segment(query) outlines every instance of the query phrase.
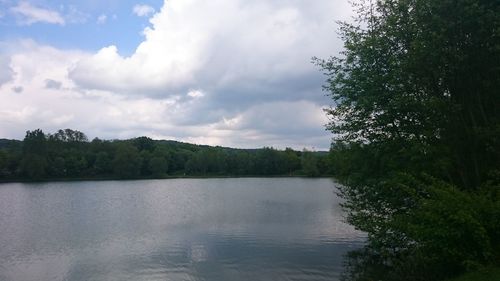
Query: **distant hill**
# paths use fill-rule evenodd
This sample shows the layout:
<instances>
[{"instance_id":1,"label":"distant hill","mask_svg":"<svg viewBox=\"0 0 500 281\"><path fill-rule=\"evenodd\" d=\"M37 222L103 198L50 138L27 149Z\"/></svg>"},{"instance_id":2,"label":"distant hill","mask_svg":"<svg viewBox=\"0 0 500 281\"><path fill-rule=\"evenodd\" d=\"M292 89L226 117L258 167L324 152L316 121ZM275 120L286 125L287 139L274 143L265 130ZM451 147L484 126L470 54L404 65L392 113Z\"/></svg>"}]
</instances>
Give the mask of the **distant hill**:
<instances>
[{"instance_id":1,"label":"distant hill","mask_svg":"<svg viewBox=\"0 0 500 281\"><path fill-rule=\"evenodd\" d=\"M14 146L20 146L22 143L22 141L18 140L9 139L5 139L1 138L0 141L0 149L3 149L8 148Z\"/></svg>"}]
</instances>

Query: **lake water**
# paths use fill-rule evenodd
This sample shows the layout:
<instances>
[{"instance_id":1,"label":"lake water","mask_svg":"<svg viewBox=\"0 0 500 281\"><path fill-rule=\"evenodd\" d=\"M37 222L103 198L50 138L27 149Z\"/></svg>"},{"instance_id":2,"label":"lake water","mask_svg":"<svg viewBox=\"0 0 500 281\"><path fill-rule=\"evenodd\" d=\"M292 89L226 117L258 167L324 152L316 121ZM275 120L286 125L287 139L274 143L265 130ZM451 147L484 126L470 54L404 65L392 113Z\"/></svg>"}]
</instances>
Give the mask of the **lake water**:
<instances>
[{"instance_id":1,"label":"lake water","mask_svg":"<svg viewBox=\"0 0 500 281\"><path fill-rule=\"evenodd\" d=\"M108 281L177 280L205 280L223 281L253 280L338 280L342 270L343 254L360 247L364 239L363 235L344 223L334 182L329 179L271 178L238 178L234 179L180 179L137 181L70 182L26 184L18 183L0 184L0 281L104 280Z\"/></svg>"}]
</instances>

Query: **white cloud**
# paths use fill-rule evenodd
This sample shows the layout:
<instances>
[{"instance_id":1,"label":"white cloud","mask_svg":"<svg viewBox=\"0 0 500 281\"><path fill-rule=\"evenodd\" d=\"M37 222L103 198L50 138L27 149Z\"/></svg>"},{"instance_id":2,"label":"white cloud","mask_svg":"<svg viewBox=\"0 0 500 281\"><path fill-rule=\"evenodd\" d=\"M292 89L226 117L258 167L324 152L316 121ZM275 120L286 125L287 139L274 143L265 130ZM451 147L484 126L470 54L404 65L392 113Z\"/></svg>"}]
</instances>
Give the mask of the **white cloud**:
<instances>
[{"instance_id":1,"label":"white cloud","mask_svg":"<svg viewBox=\"0 0 500 281\"><path fill-rule=\"evenodd\" d=\"M10 11L19 17L19 23L23 25L29 25L40 22L43 23L65 25L65 21L63 17L56 11L42 8L34 6L28 2L22 1L16 6L11 8Z\"/></svg>"},{"instance_id":2,"label":"white cloud","mask_svg":"<svg viewBox=\"0 0 500 281\"><path fill-rule=\"evenodd\" d=\"M0 105L0 136L7 137L22 138L26 130L41 128L47 132L53 132L60 128L68 127L80 130L88 134L90 138L97 137L110 139L135 137L145 135L155 138L164 138L203 144L252 148L266 146L282 148L289 146L298 149L305 147L328 148L329 134L323 132L322 125L326 122L321 107L309 101L283 102L274 102L255 105L235 114L226 114L224 110L202 107L211 96L199 89L189 91L184 95L161 99L142 97L131 98L104 91L78 89L67 75L69 66L91 55L75 51L62 51L51 47L39 45L31 41L18 42L19 52L11 55L11 64L17 73L14 80L7 82L8 87L0 88L0 96L3 101ZM196 116L200 121L185 126L182 119L188 116ZM11 93L11 88L19 85L24 86L22 94L15 95ZM207 115L212 115L214 110L219 118L215 118L213 122L205 122Z\"/></svg>"},{"instance_id":3,"label":"white cloud","mask_svg":"<svg viewBox=\"0 0 500 281\"><path fill-rule=\"evenodd\" d=\"M66 22L73 24L82 24L87 22L90 17L90 15L79 10L74 6L71 5L65 9L65 11L64 18Z\"/></svg>"},{"instance_id":4,"label":"white cloud","mask_svg":"<svg viewBox=\"0 0 500 281\"><path fill-rule=\"evenodd\" d=\"M341 43L336 39L334 21L347 17L345 2L299 0L279 1L256 0L251 2L240 0L169 0L150 20L150 26L143 31L144 39L131 56L121 56L117 46L107 46L95 53L58 49L28 41L16 42L13 53L5 57L11 71L0 90L0 136L22 138L26 130L40 127L50 133L63 126L78 129L93 137L112 139L135 137L143 135L200 143L238 147L289 146L299 149L303 147L329 148L330 134L322 127L327 121L322 110L323 105L330 103L320 90L325 77L309 62L312 56L326 57L340 50ZM22 94L12 94L12 87L23 87Z\"/></svg>"},{"instance_id":5,"label":"white cloud","mask_svg":"<svg viewBox=\"0 0 500 281\"><path fill-rule=\"evenodd\" d=\"M133 13L140 17L146 17L154 13L155 11L156 10L152 7L148 5L140 4L138 4L133 7Z\"/></svg>"},{"instance_id":6,"label":"white cloud","mask_svg":"<svg viewBox=\"0 0 500 281\"><path fill-rule=\"evenodd\" d=\"M205 95L202 91L198 90L192 90L187 93L188 96L194 98L201 98L205 96Z\"/></svg>"},{"instance_id":7,"label":"white cloud","mask_svg":"<svg viewBox=\"0 0 500 281\"><path fill-rule=\"evenodd\" d=\"M62 85L62 83L58 81L50 79L46 79L45 82L45 87L49 89L61 89Z\"/></svg>"},{"instance_id":8,"label":"white cloud","mask_svg":"<svg viewBox=\"0 0 500 281\"><path fill-rule=\"evenodd\" d=\"M107 16L105 14L101 14L97 19L97 24L105 24L107 20Z\"/></svg>"},{"instance_id":9,"label":"white cloud","mask_svg":"<svg viewBox=\"0 0 500 281\"><path fill-rule=\"evenodd\" d=\"M19 94L20 92L21 94L24 90L25 89L21 86L14 86L13 88L12 86L12 91Z\"/></svg>"},{"instance_id":10,"label":"white cloud","mask_svg":"<svg viewBox=\"0 0 500 281\"><path fill-rule=\"evenodd\" d=\"M229 142L224 138L231 140L231 145L236 146L255 147L256 143L263 144L280 148L291 147L299 149L305 147L311 148L313 147L327 149L330 138L329 134L325 132L322 124L326 124L328 120L323 111L324 106L320 106L308 101L296 101L292 102L272 102L253 106L242 112L231 117L225 118L213 125L213 130L225 132L229 135L220 138L218 145Z\"/></svg>"},{"instance_id":11,"label":"white cloud","mask_svg":"<svg viewBox=\"0 0 500 281\"><path fill-rule=\"evenodd\" d=\"M90 89L100 89L126 94L136 94L160 97L179 94L180 91L199 88L213 92L229 91L235 94L235 88L258 95L255 87L263 87L258 91L263 95L276 92L276 86L286 80L303 78L308 75L315 76L317 80L322 78L318 71L310 62L312 56L327 56L340 48L334 32L334 20L346 16L341 4L330 1L317 1L313 2L302 0L288 2L216 0L212 1L190 0L172 0L166 2L160 11L151 18L151 26L144 30L145 39L130 57L120 56L117 46L109 46L102 49L90 59L81 61L71 72L70 76L82 87Z\"/></svg>"},{"instance_id":12,"label":"white cloud","mask_svg":"<svg viewBox=\"0 0 500 281\"><path fill-rule=\"evenodd\" d=\"M0 87L5 83L9 81L13 78L14 74L14 72L10 66L10 59L5 56L0 55Z\"/></svg>"}]
</instances>

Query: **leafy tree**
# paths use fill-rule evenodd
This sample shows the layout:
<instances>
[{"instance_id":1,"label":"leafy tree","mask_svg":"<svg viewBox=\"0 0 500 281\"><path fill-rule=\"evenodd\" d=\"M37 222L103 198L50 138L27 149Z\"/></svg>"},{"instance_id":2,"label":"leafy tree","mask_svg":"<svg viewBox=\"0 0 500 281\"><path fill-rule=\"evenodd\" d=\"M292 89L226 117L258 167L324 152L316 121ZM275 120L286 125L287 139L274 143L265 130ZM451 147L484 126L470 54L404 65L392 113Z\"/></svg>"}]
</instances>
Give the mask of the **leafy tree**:
<instances>
[{"instance_id":1,"label":"leafy tree","mask_svg":"<svg viewBox=\"0 0 500 281\"><path fill-rule=\"evenodd\" d=\"M39 180L45 178L46 174L47 161L46 160L43 156L36 154L29 154L25 156L24 156L21 163L21 169L23 174L28 178L34 180Z\"/></svg>"},{"instance_id":2,"label":"leafy tree","mask_svg":"<svg viewBox=\"0 0 500 281\"><path fill-rule=\"evenodd\" d=\"M95 169L98 174L103 174L105 175L111 173L112 169L111 163L111 159L108 153L103 151L101 151L96 155L96 159L94 165Z\"/></svg>"},{"instance_id":3,"label":"leafy tree","mask_svg":"<svg viewBox=\"0 0 500 281\"><path fill-rule=\"evenodd\" d=\"M158 177L165 175L168 169L168 165L167 161L164 157L158 156L154 156L149 162L149 169L152 173L153 176Z\"/></svg>"},{"instance_id":4,"label":"leafy tree","mask_svg":"<svg viewBox=\"0 0 500 281\"><path fill-rule=\"evenodd\" d=\"M228 169L228 165L227 161L228 155L225 150L221 149L217 149L214 153L214 157L215 161L214 162L214 166L213 170L218 174L223 174L227 173Z\"/></svg>"},{"instance_id":5,"label":"leafy tree","mask_svg":"<svg viewBox=\"0 0 500 281\"><path fill-rule=\"evenodd\" d=\"M300 169L301 164L301 160L299 157L297 152L292 149L288 147L287 147L284 152L286 156L287 170L290 175L292 174L292 172L297 170Z\"/></svg>"},{"instance_id":6,"label":"leafy tree","mask_svg":"<svg viewBox=\"0 0 500 281\"><path fill-rule=\"evenodd\" d=\"M237 159L238 163L238 174L249 175L256 175L258 174L256 164L257 166L256 159L256 155L245 151L246 152L242 152L238 153Z\"/></svg>"},{"instance_id":7,"label":"leafy tree","mask_svg":"<svg viewBox=\"0 0 500 281\"><path fill-rule=\"evenodd\" d=\"M340 24L340 34L345 48L341 56L317 61L328 77L325 87L335 104L327 111L331 121L327 127L335 134L336 142L331 155L335 173L345 184L341 191L348 211L348 221L369 234L369 248L373 250L370 261L377 260L384 270L384 280L433 280L459 273L478 264L490 262L500 253L491 247L499 238L497 229L491 226L491 217L498 217L498 197L491 196L500 186L497 175L500 165L500 143L500 96L498 92L500 85L500 2L476 0L443 1L421 0L380 0L376 1L361 1L355 4L357 16L354 22ZM376 278L356 275L360 280ZM463 247L470 242L473 248Z\"/></svg>"},{"instance_id":8,"label":"leafy tree","mask_svg":"<svg viewBox=\"0 0 500 281\"><path fill-rule=\"evenodd\" d=\"M44 178L46 174L47 162L47 142L46 137L42 130L38 129L32 131L27 131L25 137L23 141L23 157L21 163L21 167L22 173L26 176L31 179L40 179Z\"/></svg>"},{"instance_id":9,"label":"leafy tree","mask_svg":"<svg viewBox=\"0 0 500 281\"><path fill-rule=\"evenodd\" d=\"M6 178L13 178L17 176L20 172L20 163L22 159L22 150L19 146L15 146L13 147L9 147L6 151L5 149L6 155L6 169L4 170L5 174L4 174Z\"/></svg>"},{"instance_id":10,"label":"leafy tree","mask_svg":"<svg viewBox=\"0 0 500 281\"><path fill-rule=\"evenodd\" d=\"M209 172L209 165L210 165L208 156L208 152L204 150L201 150L192 155L192 156L186 163L185 169L187 173L192 174L205 174Z\"/></svg>"},{"instance_id":11,"label":"leafy tree","mask_svg":"<svg viewBox=\"0 0 500 281\"><path fill-rule=\"evenodd\" d=\"M87 136L83 133L79 131L70 129L66 129L62 130L58 130L55 134L49 136L49 139L64 142L87 142L88 140Z\"/></svg>"},{"instance_id":12,"label":"leafy tree","mask_svg":"<svg viewBox=\"0 0 500 281\"><path fill-rule=\"evenodd\" d=\"M313 154L312 152L305 149L304 149L302 153L301 160L303 172L308 176L311 177L318 176L319 172L317 162L317 158Z\"/></svg>"},{"instance_id":13,"label":"leafy tree","mask_svg":"<svg viewBox=\"0 0 500 281\"><path fill-rule=\"evenodd\" d=\"M49 162L49 172L51 176L56 177L61 177L66 176L67 171L66 166L65 160L64 158L59 156Z\"/></svg>"},{"instance_id":14,"label":"leafy tree","mask_svg":"<svg viewBox=\"0 0 500 281\"><path fill-rule=\"evenodd\" d=\"M2 150L0 150L0 178L3 178L7 176L8 174L8 156L6 152Z\"/></svg>"},{"instance_id":15,"label":"leafy tree","mask_svg":"<svg viewBox=\"0 0 500 281\"><path fill-rule=\"evenodd\" d=\"M33 154L46 155L47 153L47 142L46 137L42 130L41 129L37 129L35 130L26 132L26 135L23 141L23 153L26 154Z\"/></svg>"},{"instance_id":16,"label":"leafy tree","mask_svg":"<svg viewBox=\"0 0 500 281\"><path fill-rule=\"evenodd\" d=\"M318 175L329 175L333 174L330 171L330 164L329 160L327 156L322 155L320 156L316 156L317 166L316 164L318 171Z\"/></svg>"},{"instance_id":17,"label":"leafy tree","mask_svg":"<svg viewBox=\"0 0 500 281\"><path fill-rule=\"evenodd\" d=\"M152 170L150 168L150 161L153 156L153 155L150 151L146 150L142 150L141 152L140 150L140 156L142 160L140 174L144 176L148 176L152 174Z\"/></svg>"},{"instance_id":18,"label":"leafy tree","mask_svg":"<svg viewBox=\"0 0 500 281\"><path fill-rule=\"evenodd\" d=\"M146 150L150 152L154 150L155 146L154 141L150 138L146 137L142 136L144 137L140 137L133 139L133 145L140 151Z\"/></svg>"},{"instance_id":19,"label":"leafy tree","mask_svg":"<svg viewBox=\"0 0 500 281\"><path fill-rule=\"evenodd\" d=\"M264 147L256 155L257 159L255 160L260 164L256 167L258 174L267 175L273 175L280 174L279 169L284 167L279 167L279 154L274 148L270 147Z\"/></svg>"},{"instance_id":20,"label":"leafy tree","mask_svg":"<svg viewBox=\"0 0 500 281\"><path fill-rule=\"evenodd\" d=\"M184 170L188 160L192 157L193 152L189 150L183 149L179 149L168 153L168 159L167 161L169 166L169 170L172 172L176 172Z\"/></svg>"},{"instance_id":21,"label":"leafy tree","mask_svg":"<svg viewBox=\"0 0 500 281\"><path fill-rule=\"evenodd\" d=\"M119 176L121 178L134 178L139 176L142 163L142 160L138 151L135 147L128 143L124 143L119 145L112 163L115 175Z\"/></svg>"},{"instance_id":22,"label":"leafy tree","mask_svg":"<svg viewBox=\"0 0 500 281\"><path fill-rule=\"evenodd\" d=\"M87 167L87 162L85 158L81 156L78 152L70 150L69 153L66 154L64 159L66 171L67 175L71 177L81 177L84 171Z\"/></svg>"}]
</instances>

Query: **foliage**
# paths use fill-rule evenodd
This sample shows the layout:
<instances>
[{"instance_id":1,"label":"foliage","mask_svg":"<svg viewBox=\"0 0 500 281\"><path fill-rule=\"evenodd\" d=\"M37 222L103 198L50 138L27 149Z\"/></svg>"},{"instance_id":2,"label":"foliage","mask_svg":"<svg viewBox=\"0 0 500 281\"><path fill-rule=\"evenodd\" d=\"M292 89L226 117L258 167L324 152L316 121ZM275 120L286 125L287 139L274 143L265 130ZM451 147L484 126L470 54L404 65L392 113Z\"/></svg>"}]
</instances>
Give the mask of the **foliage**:
<instances>
[{"instance_id":1,"label":"foliage","mask_svg":"<svg viewBox=\"0 0 500 281\"><path fill-rule=\"evenodd\" d=\"M111 161L110 157L108 153L103 151L101 151L96 154L96 159L94 163L94 168L96 173L99 174L106 174L104 175L111 173L112 169Z\"/></svg>"},{"instance_id":2,"label":"foliage","mask_svg":"<svg viewBox=\"0 0 500 281\"><path fill-rule=\"evenodd\" d=\"M61 130L63 129L59 130L54 134L49 136L49 140L63 142L86 142L89 140L88 139L85 134L81 132L76 130L67 129Z\"/></svg>"},{"instance_id":3,"label":"foliage","mask_svg":"<svg viewBox=\"0 0 500 281\"><path fill-rule=\"evenodd\" d=\"M303 171L306 175L311 177L318 176L319 174L318 166L317 164L317 160L312 153L306 150L304 150L302 154L302 158L301 159L302 163Z\"/></svg>"},{"instance_id":4,"label":"foliage","mask_svg":"<svg viewBox=\"0 0 500 281\"><path fill-rule=\"evenodd\" d=\"M357 17L353 23L341 23L340 33L345 49L341 56L317 61L328 77L325 87L335 104L327 110L330 120L328 127L335 135L336 142L332 146L330 160L333 171L346 185L340 192L344 198L349 222L369 234L368 259L357 257L355 264L372 265L377 264L381 267L366 266L367 272L352 274L351 279L370 280L370 274L384 276L384 280L434 280L449 276L492 262L500 255L498 223L500 208L498 192L500 186L497 174L500 166L500 94L500 2L476 0L443 1L421 0L380 0L356 2Z\"/></svg>"},{"instance_id":5,"label":"foliage","mask_svg":"<svg viewBox=\"0 0 500 281\"><path fill-rule=\"evenodd\" d=\"M120 145L117 149L115 156L113 160L113 168L115 175L121 178L133 178L137 177L140 173L141 166L142 160L139 153L138 149L130 144L126 143Z\"/></svg>"},{"instance_id":6,"label":"foliage","mask_svg":"<svg viewBox=\"0 0 500 281\"><path fill-rule=\"evenodd\" d=\"M45 134L40 130L39 129L32 131L27 131L23 143L23 155L20 166L22 174L30 179L39 179L43 178L46 174L47 162L47 142Z\"/></svg>"},{"instance_id":7,"label":"foliage","mask_svg":"<svg viewBox=\"0 0 500 281\"><path fill-rule=\"evenodd\" d=\"M209 175L220 176L243 176L304 175L308 169L314 171L313 176L327 175L329 170L326 159L327 155L316 152L308 152L309 166L305 169L301 161L303 152L288 148L283 151L268 147L261 149L237 149L196 145L172 141L158 140L153 140L147 137L141 137L128 140L117 140L109 141L96 138L89 142L87 137L84 133L70 129L59 130L54 134L46 134L39 130L28 131L26 137L23 141L8 140L0 140L0 180L24 180L102 178L160 178L170 176L205 176Z\"/></svg>"},{"instance_id":8,"label":"foliage","mask_svg":"<svg viewBox=\"0 0 500 281\"><path fill-rule=\"evenodd\" d=\"M459 278L454 279L449 281L495 281L500 280L500 268L496 267L489 267L485 268L481 268L480 270L470 273L464 275Z\"/></svg>"},{"instance_id":9,"label":"foliage","mask_svg":"<svg viewBox=\"0 0 500 281\"><path fill-rule=\"evenodd\" d=\"M44 178L46 174L46 168L47 164L46 160L43 156L36 154L29 154L24 156L21 162L20 167L23 175L30 179L35 180L39 180Z\"/></svg>"},{"instance_id":10,"label":"foliage","mask_svg":"<svg viewBox=\"0 0 500 281\"><path fill-rule=\"evenodd\" d=\"M153 176L157 177L165 175L168 169L168 165L167 160L163 157L159 156L155 156L150 160L149 164L149 168L151 171Z\"/></svg>"}]
</instances>

